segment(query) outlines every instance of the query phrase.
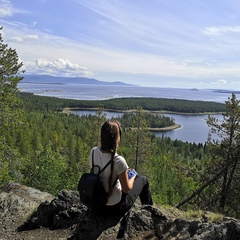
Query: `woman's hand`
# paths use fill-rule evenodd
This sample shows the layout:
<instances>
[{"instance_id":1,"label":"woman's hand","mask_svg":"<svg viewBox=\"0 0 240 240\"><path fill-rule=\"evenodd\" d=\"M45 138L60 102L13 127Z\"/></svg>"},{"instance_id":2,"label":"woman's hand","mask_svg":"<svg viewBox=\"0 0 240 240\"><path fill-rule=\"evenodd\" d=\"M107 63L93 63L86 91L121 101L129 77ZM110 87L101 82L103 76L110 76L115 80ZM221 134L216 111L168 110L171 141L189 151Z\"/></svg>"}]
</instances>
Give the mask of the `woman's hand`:
<instances>
[{"instance_id":1,"label":"woman's hand","mask_svg":"<svg viewBox=\"0 0 240 240\"><path fill-rule=\"evenodd\" d=\"M133 187L134 181L136 177L136 175L135 175L129 179L128 176L128 171L131 169L128 169L119 175L118 176L119 179L122 187L122 191L125 193L128 193Z\"/></svg>"}]
</instances>

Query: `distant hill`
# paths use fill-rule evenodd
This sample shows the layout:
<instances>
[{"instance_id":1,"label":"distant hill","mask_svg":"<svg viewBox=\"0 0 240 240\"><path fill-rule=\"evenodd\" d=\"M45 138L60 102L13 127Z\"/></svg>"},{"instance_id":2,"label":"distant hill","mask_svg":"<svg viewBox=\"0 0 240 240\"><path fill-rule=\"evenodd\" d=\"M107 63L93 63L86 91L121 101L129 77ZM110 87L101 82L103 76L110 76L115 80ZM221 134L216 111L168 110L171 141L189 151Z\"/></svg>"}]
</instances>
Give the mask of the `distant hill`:
<instances>
[{"instance_id":1,"label":"distant hill","mask_svg":"<svg viewBox=\"0 0 240 240\"><path fill-rule=\"evenodd\" d=\"M213 92L222 93L228 93L232 94L232 93L236 94L240 94L240 91L234 90L230 90L218 89L214 89Z\"/></svg>"},{"instance_id":2,"label":"distant hill","mask_svg":"<svg viewBox=\"0 0 240 240\"><path fill-rule=\"evenodd\" d=\"M68 83L75 84L82 84L101 85L119 85L124 86L124 85L128 86L131 84L122 83L124 82L114 81L115 82L100 81L93 78L79 77L57 77L49 75L21 75L25 78L20 82L24 83L28 83L49 84L70 84Z\"/></svg>"}]
</instances>

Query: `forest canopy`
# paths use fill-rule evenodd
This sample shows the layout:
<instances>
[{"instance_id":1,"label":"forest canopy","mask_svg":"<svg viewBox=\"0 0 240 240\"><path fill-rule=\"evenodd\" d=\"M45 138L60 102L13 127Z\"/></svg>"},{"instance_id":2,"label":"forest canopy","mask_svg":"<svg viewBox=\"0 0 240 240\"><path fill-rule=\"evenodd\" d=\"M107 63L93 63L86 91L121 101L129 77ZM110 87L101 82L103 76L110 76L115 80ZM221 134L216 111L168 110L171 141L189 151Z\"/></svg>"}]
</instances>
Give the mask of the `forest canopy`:
<instances>
[{"instance_id":1,"label":"forest canopy","mask_svg":"<svg viewBox=\"0 0 240 240\"><path fill-rule=\"evenodd\" d=\"M214 112L225 112L225 104L215 102L183 100L176 99L156 98L119 98L104 100L81 100L63 99L54 97L38 96L28 93L21 92L20 95L24 102L25 106L28 110L45 111L62 111L63 108L94 108L96 109L100 107L104 109L109 109L117 111L124 111L136 109L140 106L143 110L154 111L166 111L180 113L188 113L192 114Z\"/></svg>"}]
</instances>

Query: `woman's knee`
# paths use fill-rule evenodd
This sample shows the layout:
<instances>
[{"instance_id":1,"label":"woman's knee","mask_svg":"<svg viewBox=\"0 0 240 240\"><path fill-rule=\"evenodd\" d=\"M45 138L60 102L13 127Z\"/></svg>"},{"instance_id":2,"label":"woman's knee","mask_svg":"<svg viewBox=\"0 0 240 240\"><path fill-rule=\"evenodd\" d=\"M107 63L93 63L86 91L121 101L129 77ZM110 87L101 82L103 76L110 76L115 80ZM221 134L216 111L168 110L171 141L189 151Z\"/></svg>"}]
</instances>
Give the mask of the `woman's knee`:
<instances>
[{"instance_id":1,"label":"woman's knee","mask_svg":"<svg viewBox=\"0 0 240 240\"><path fill-rule=\"evenodd\" d=\"M144 186L149 186L148 178L144 176L137 176L136 180L137 179L139 178L139 180L141 180Z\"/></svg>"}]
</instances>

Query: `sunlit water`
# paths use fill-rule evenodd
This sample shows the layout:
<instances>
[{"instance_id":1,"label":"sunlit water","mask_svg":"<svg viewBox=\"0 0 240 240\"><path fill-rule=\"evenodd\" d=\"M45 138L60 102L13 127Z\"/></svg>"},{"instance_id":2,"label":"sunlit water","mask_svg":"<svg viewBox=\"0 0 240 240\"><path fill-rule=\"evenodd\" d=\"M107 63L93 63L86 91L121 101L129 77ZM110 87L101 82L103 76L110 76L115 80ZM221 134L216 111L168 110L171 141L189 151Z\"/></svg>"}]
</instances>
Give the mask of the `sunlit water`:
<instances>
[{"instance_id":1,"label":"sunlit water","mask_svg":"<svg viewBox=\"0 0 240 240\"><path fill-rule=\"evenodd\" d=\"M101 100L114 98L129 97L149 97L164 98L177 99L196 100L209 101L220 102L224 103L231 96L231 92L220 92L215 90L209 89L202 90L186 89L167 88L130 86L106 86L98 85L76 84L49 84L23 83L19 83L18 86L20 91L27 92L31 92L35 94L46 96L52 96L60 98L64 98L86 100ZM240 98L240 94L236 94L237 97Z\"/></svg>"},{"instance_id":2,"label":"sunlit water","mask_svg":"<svg viewBox=\"0 0 240 240\"><path fill-rule=\"evenodd\" d=\"M175 122L181 125L181 128L176 129L174 130L163 132L154 132L154 133L157 137L161 137L164 136L169 137L173 140L177 139L186 142L205 143L208 139L210 131L210 129L208 126L206 121L208 117L208 115L195 115L191 116L187 115L171 114L165 114L163 115L168 116L175 119ZM105 112L107 118L117 117L121 117L123 113L115 112L104 111L104 114ZM73 111L80 116L83 115L89 115L87 114L94 115L96 111L82 110L78 110L80 111ZM219 118L217 119L222 119L222 115L214 115L214 117ZM218 137L215 135L211 135L211 136L214 140Z\"/></svg>"},{"instance_id":3,"label":"sunlit water","mask_svg":"<svg viewBox=\"0 0 240 240\"><path fill-rule=\"evenodd\" d=\"M231 96L231 92L222 92L211 89L200 90L192 89L157 88L150 87L128 86L106 86L98 85L76 84L42 84L24 83L17 84L21 92L31 92L38 95L47 96L52 96L60 98L76 99L81 100L102 100L114 98L131 97L151 97L162 98L179 99L194 100L211 101L223 103ZM155 132L156 136L161 137L162 135L170 137L172 139L178 139L183 141L199 143L203 143L207 141L210 129L206 123L207 115L196 115L192 116L173 114L167 116L173 117L176 123L180 124L181 128L165 132ZM115 113L107 112L108 118L119 115L121 113ZM240 94L236 93L237 98L240 99ZM90 114L87 110L84 114ZM213 136L214 139L217 136Z\"/></svg>"}]
</instances>

